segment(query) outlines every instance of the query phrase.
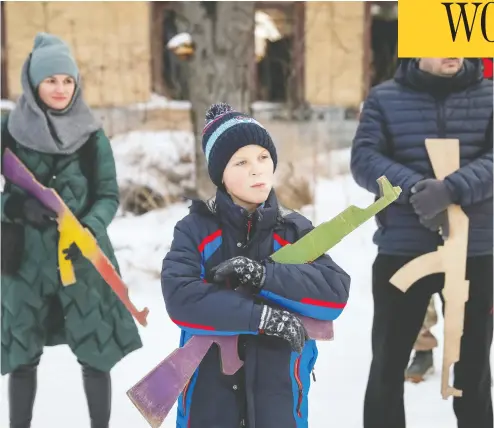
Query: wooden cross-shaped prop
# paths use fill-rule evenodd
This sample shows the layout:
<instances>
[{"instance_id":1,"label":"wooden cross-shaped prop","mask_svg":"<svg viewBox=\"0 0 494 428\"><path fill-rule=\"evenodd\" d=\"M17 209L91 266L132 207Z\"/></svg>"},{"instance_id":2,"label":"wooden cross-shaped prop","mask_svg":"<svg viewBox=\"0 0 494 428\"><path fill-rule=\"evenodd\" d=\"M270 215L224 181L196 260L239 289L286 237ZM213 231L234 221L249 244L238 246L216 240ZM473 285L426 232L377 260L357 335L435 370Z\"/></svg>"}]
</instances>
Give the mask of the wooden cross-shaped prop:
<instances>
[{"instance_id":1,"label":"wooden cross-shaped prop","mask_svg":"<svg viewBox=\"0 0 494 428\"><path fill-rule=\"evenodd\" d=\"M448 239L435 251L418 257L408 263L395 273L389 282L405 293L416 281L431 274L444 273L445 279L443 293L445 302L444 325L444 344L441 389L442 398L446 400L449 396L462 397L462 391L451 386L449 381L451 366L460 360L460 344L463 333L465 304L469 295L469 281L465 280L466 268L469 220L459 205L450 205L447 210L449 219L450 231ZM437 179L443 179L448 175L460 168L459 139L426 139L425 144Z\"/></svg>"}]
</instances>

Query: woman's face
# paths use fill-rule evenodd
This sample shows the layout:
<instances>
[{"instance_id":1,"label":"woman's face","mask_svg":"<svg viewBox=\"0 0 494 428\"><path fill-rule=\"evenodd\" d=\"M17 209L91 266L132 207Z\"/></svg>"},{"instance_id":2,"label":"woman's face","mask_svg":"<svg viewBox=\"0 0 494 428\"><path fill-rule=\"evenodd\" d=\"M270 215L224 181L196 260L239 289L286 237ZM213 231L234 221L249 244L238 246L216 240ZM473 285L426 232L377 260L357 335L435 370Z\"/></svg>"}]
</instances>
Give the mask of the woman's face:
<instances>
[{"instance_id":1,"label":"woman's face","mask_svg":"<svg viewBox=\"0 0 494 428\"><path fill-rule=\"evenodd\" d=\"M41 100L50 108L54 110L63 110L69 105L75 92L76 84L73 77L66 75L53 75L43 80L38 87L38 94Z\"/></svg>"}]
</instances>

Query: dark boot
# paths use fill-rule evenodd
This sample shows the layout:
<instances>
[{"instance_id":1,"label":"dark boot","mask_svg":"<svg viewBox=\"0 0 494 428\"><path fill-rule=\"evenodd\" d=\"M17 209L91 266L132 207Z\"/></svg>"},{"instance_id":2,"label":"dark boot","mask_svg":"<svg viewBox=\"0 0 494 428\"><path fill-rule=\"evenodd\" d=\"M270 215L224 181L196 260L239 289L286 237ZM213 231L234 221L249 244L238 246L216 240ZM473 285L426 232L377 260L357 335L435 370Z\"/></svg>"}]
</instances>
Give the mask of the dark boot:
<instances>
[{"instance_id":1,"label":"dark boot","mask_svg":"<svg viewBox=\"0 0 494 428\"><path fill-rule=\"evenodd\" d=\"M414 358L409 367L407 368L405 376L406 380L410 381L414 383L419 383L425 380L428 376L434 372L433 358L433 354L432 349L428 351L416 351Z\"/></svg>"},{"instance_id":2,"label":"dark boot","mask_svg":"<svg viewBox=\"0 0 494 428\"><path fill-rule=\"evenodd\" d=\"M20 366L10 374L9 379L8 391L9 397L9 406L10 428L30 428L32 419L33 409L37 388L37 369L39 362L39 356L32 364Z\"/></svg>"},{"instance_id":3,"label":"dark boot","mask_svg":"<svg viewBox=\"0 0 494 428\"><path fill-rule=\"evenodd\" d=\"M89 413L91 424L91 428L109 428L109 424L111 411L111 378L109 373L97 370L82 363L83 380L85 393L88 405Z\"/></svg>"}]
</instances>

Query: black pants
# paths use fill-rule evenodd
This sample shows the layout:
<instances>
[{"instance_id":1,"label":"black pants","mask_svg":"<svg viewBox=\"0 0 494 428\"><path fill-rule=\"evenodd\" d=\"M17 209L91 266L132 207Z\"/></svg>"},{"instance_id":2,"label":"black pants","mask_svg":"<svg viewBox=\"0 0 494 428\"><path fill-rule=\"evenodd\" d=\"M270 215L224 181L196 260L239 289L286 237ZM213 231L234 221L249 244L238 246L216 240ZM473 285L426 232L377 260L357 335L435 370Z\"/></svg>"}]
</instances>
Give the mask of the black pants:
<instances>
[{"instance_id":1,"label":"black pants","mask_svg":"<svg viewBox=\"0 0 494 428\"><path fill-rule=\"evenodd\" d=\"M405 294L388 282L394 273L411 259L406 257L382 255L378 255L373 265L373 280L374 317L372 331L372 349L373 355L364 404L364 428L405 428L404 396L404 375L412 348L421 327L431 295L442 290L444 283L444 274L431 275L420 280L411 287ZM491 393L490 349L493 335L493 256L481 256L468 259L466 279L470 281L469 299L465 306L464 330L461 342L460 362L454 365L454 387L463 391L463 397L453 399L453 406L459 428L493 428L493 415ZM442 400L439 387L436 400Z\"/></svg>"},{"instance_id":2,"label":"black pants","mask_svg":"<svg viewBox=\"0 0 494 428\"><path fill-rule=\"evenodd\" d=\"M10 374L9 379L9 398L10 428L29 428L31 424L34 403L37 387L37 369L39 362L39 357L31 364L20 367ZM109 424L111 409L111 379L109 373L100 371L81 363L82 368L84 388L88 405L91 424L91 428L108 428ZM69 420L66 424L70 425ZM54 407L53 411L57 411Z\"/></svg>"}]
</instances>

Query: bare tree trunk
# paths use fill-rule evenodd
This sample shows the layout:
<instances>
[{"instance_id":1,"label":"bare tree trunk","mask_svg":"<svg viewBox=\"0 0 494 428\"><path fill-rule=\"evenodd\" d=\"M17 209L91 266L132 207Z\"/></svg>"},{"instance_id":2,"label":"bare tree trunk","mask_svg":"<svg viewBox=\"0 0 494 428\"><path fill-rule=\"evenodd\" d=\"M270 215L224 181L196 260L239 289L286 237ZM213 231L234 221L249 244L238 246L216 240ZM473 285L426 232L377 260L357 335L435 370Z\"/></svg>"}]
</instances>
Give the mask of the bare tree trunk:
<instances>
[{"instance_id":1,"label":"bare tree trunk","mask_svg":"<svg viewBox=\"0 0 494 428\"><path fill-rule=\"evenodd\" d=\"M202 136L205 114L211 103L225 102L242 112L248 112L250 107L250 64L254 59L254 2L202 2L180 2L181 15L187 23L179 30L188 32L195 44L195 52L187 65L187 78L193 127L196 144L196 186L199 198L207 198L214 194L214 187L209 177L202 149Z\"/></svg>"}]
</instances>

